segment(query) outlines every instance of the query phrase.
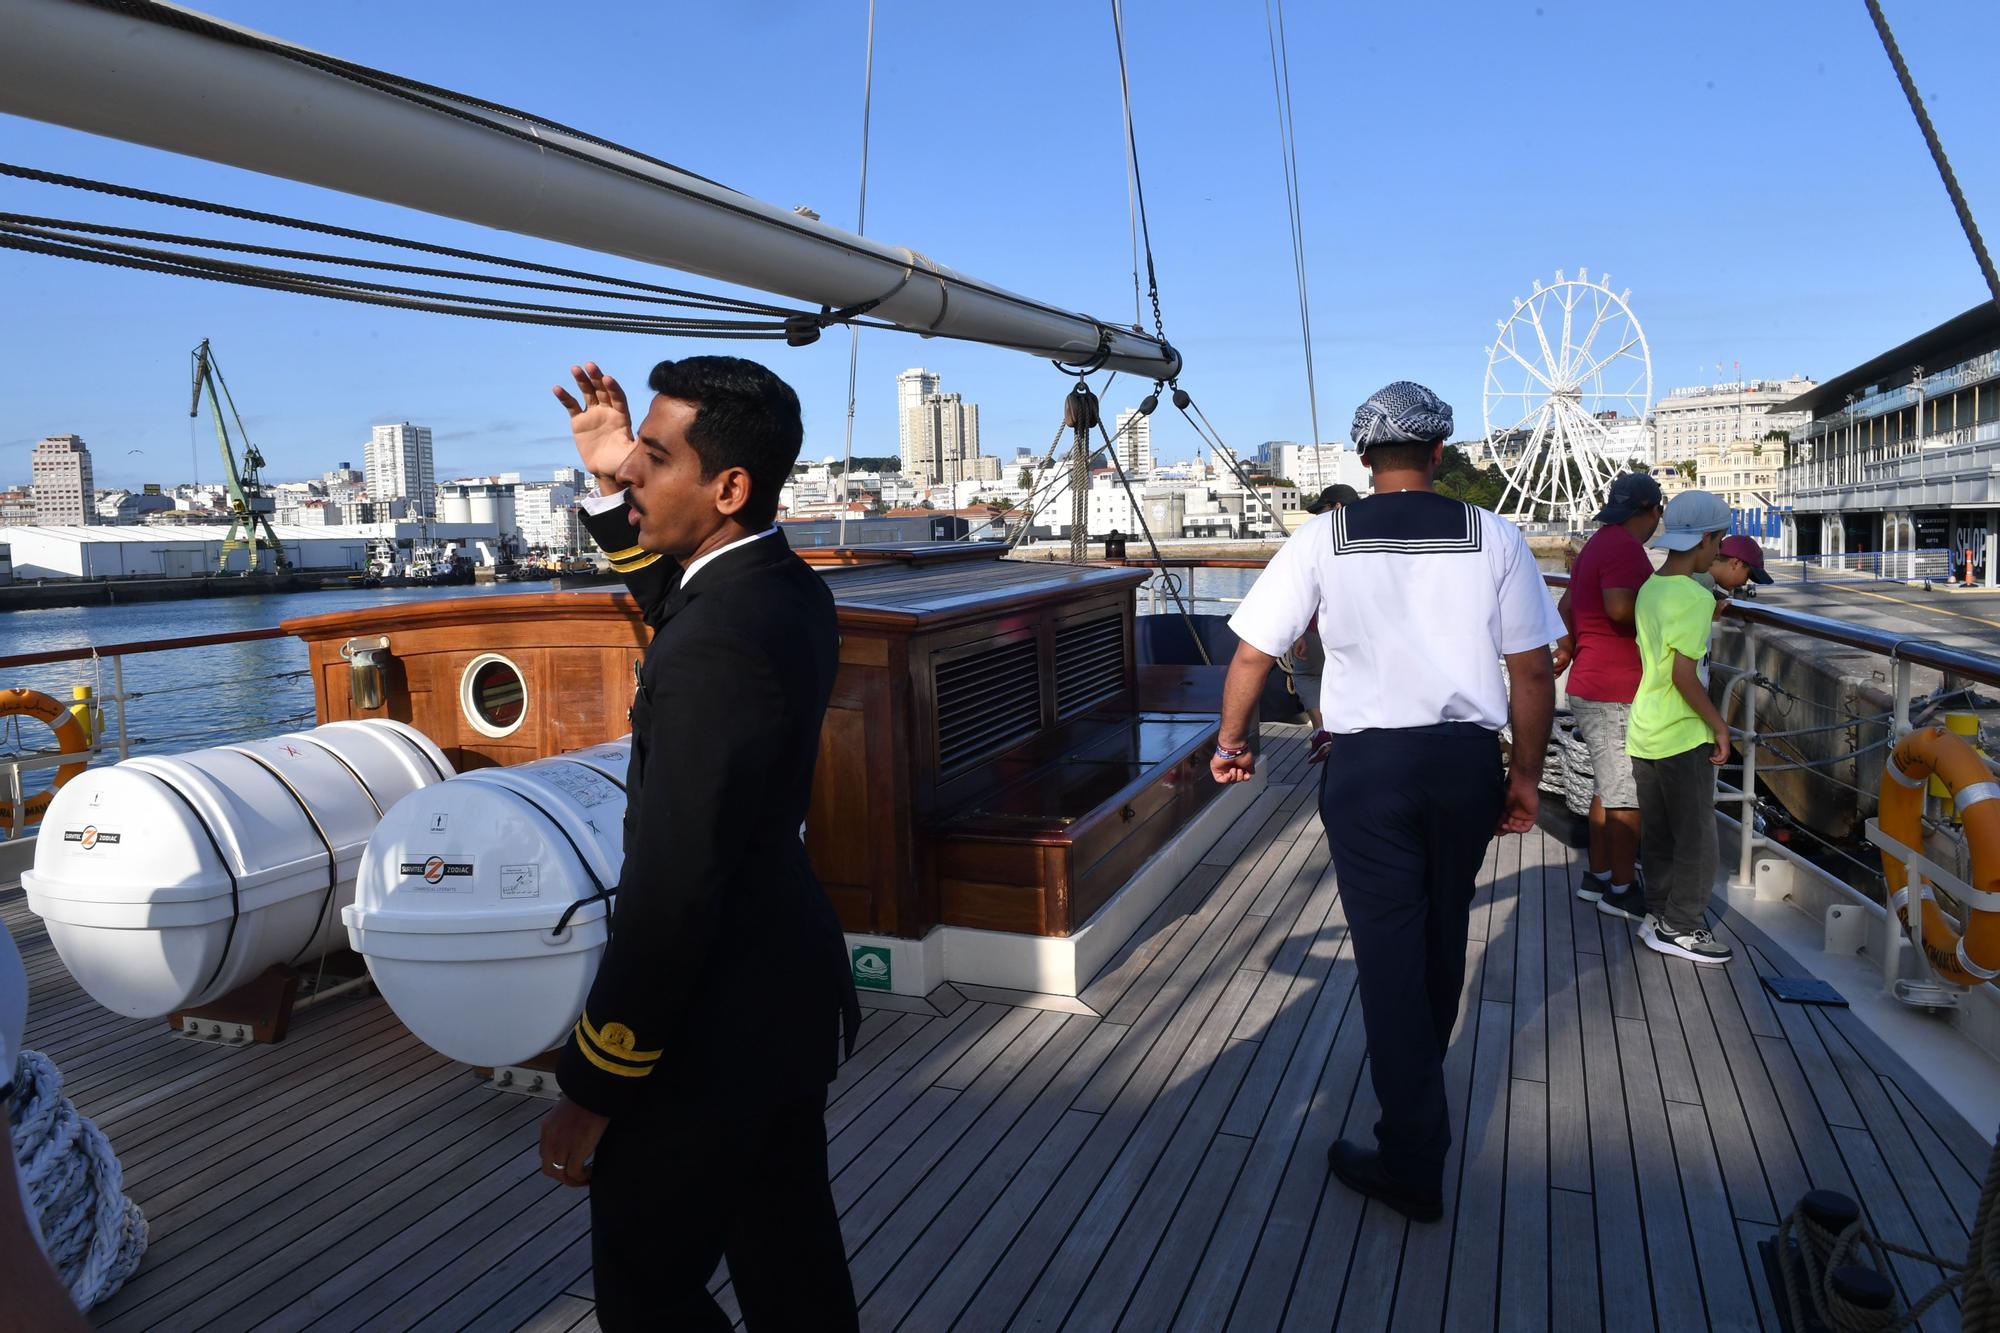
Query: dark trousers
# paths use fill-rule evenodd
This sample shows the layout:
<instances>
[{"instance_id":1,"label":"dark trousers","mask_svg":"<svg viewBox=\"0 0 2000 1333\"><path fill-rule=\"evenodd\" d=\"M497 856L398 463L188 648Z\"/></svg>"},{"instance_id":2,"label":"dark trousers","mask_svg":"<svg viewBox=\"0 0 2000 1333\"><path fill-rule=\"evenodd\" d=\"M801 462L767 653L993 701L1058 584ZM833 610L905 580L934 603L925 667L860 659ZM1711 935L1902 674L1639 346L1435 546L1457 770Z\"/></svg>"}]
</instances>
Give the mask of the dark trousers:
<instances>
[{"instance_id":1,"label":"dark trousers","mask_svg":"<svg viewBox=\"0 0 2000 1333\"><path fill-rule=\"evenodd\" d=\"M595 1157L590 1192L592 1258L598 1321L608 1333L626 1330L727 1331L733 1326L706 1288L725 1256L746 1330L851 1330L857 1327L854 1297L829 1181L823 1090L772 1107L723 1115L670 1107L613 1119Z\"/></svg>"},{"instance_id":2,"label":"dark trousers","mask_svg":"<svg viewBox=\"0 0 2000 1333\"><path fill-rule=\"evenodd\" d=\"M1714 804L1716 768L1709 760L1714 746L1705 744L1679 754L1658 760L1634 758L1633 767L1640 800L1642 861L1644 866L1647 911L1660 919L1670 935L1687 934L1701 927L1713 887L1717 863L1717 836Z\"/></svg>"},{"instance_id":3,"label":"dark trousers","mask_svg":"<svg viewBox=\"0 0 2000 1333\"><path fill-rule=\"evenodd\" d=\"M1442 1067L1463 990L1469 911L1477 877L1503 805L1504 783L1496 734L1471 724L1445 724L1430 728L1365 731L1336 737L1322 784L1321 808L1352 942L1373 1084L1382 1113L1375 1130L1384 1166L1395 1179L1415 1189L1439 1188L1451 1136Z\"/></svg>"}]
</instances>

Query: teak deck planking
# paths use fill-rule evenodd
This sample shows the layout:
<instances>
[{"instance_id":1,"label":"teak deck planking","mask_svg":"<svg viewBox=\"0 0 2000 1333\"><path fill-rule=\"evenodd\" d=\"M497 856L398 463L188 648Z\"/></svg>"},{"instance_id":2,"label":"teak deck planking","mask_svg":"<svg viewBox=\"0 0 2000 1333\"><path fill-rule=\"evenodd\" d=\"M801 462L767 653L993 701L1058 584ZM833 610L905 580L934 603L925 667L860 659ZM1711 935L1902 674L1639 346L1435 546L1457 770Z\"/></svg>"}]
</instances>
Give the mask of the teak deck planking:
<instances>
[{"instance_id":1,"label":"teak deck planking","mask_svg":"<svg viewBox=\"0 0 2000 1333\"><path fill-rule=\"evenodd\" d=\"M1077 1001L945 985L924 1000L879 996L829 1097L830 1158L865 1329L1567 1328L1776 1328L1755 1247L1808 1183L1858 1193L1884 1239L1961 1254L1990 1147L1849 1014L1766 1001L1757 974L1800 970L1744 922L1722 917L1739 959L1720 971L1658 957L1571 896L1576 854L1539 831L1496 841L1481 878L1465 996L1447 1066L1454 1131L1443 1223L1416 1227L1328 1180L1323 1154L1336 1134L1366 1135L1375 1115L1339 887L1328 863L1300 728L1269 728L1265 788ZM341 999L302 1012L282 1045L222 1050L101 1011L71 984L17 891L0 898L32 979L29 1045L56 1057L80 1109L107 1130L154 1231L145 1266L93 1319L111 1329L481 1329L573 1333L594 1329L585 1198L536 1172L536 1124L548 1103L486 1090L473 1074L418 1045L377 999ZM1936 1270L1900 1259L1894 1273L1907 1295L1929 1287ZM1948 1301L1923 1326L1956 1324ZM725 1270L714 1289L735 1314Z\"/></svg>"}]
</instances>

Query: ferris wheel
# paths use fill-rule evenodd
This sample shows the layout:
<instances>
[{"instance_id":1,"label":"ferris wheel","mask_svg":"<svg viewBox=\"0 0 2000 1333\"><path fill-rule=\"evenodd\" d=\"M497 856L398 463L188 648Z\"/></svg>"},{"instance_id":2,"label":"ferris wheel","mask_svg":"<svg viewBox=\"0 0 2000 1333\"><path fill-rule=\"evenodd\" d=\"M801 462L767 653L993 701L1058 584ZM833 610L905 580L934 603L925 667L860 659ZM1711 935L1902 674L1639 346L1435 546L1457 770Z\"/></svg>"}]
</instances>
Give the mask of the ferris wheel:
<instances>
[{"instance_id":1,"label":"ferris wheel","mask_svg":"<svg viewBox=\"0 0 2000 1333\"><path fill-rule=\"evenodd\" d=\"M1496 322L1497 335L1488 352L1482 416L1488 460L1499 464L1507 480L1499 510L1516 518L1584 523L1601 507L1612 480L1636 457L1644 457L1646 422L1653 395L1650 356L1642 327L1628 304L1630 291L1612 292L1605 274L1593 280L1583 268L1571 279L1558 269L1553 286L1536 280L1530 298L1515 300L1511 314Z\"/></svg>"}]
</instances>

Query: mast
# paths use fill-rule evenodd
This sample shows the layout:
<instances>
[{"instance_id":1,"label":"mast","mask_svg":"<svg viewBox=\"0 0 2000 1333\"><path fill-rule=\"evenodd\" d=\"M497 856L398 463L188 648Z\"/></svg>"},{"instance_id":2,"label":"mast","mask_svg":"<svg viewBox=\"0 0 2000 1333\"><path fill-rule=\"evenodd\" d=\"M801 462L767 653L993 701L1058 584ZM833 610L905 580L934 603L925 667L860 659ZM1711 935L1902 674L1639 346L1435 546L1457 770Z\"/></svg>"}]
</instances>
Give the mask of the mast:
<instances>
[{"instance_id":1,"label":"mast","mask_svg":"<svg viewBox=\"0 0 2000 1333\"><path fill-rule=\"evenodd\" d=\"M305 63L327 57L174 5L156 4L160 19L77 0L0 0L0 111L557 242L665 266L840 311L874 302L869 314L925 334L997 345L1078 365L1097 365L1158 380L1178 376L1181 357L1162 340L991 286L943 267L917 252L853 235L668 166L434 88L406 97L360 80Z\"/></svg>"}]
</instances>

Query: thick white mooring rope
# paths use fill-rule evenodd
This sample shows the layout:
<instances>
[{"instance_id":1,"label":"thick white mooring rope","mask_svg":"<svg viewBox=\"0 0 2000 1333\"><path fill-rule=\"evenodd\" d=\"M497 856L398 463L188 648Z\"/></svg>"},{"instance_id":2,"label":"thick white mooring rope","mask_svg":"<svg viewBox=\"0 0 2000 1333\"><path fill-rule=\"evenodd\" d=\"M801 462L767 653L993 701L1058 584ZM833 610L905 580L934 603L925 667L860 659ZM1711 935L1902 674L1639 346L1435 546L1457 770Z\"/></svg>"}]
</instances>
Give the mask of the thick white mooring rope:
<instances>
[{"instance_id":1,"label":"thick white mooring rope","mask_svg":"<svg viewBox=\"0 0 2000 1333\"><path fill-rule=\"evenodd\" d=\"M116 1291L138 1267L148 1240L147 1222L139 1207L122 1194L122 1169L105 1135L62 1094L60 1071L38 1051L24 1051L16 1064L10 1120L11 1141L25 1200L43 1239L45 1252L80 1310L87 1310Z\"/></svg>"}]
</instances>

